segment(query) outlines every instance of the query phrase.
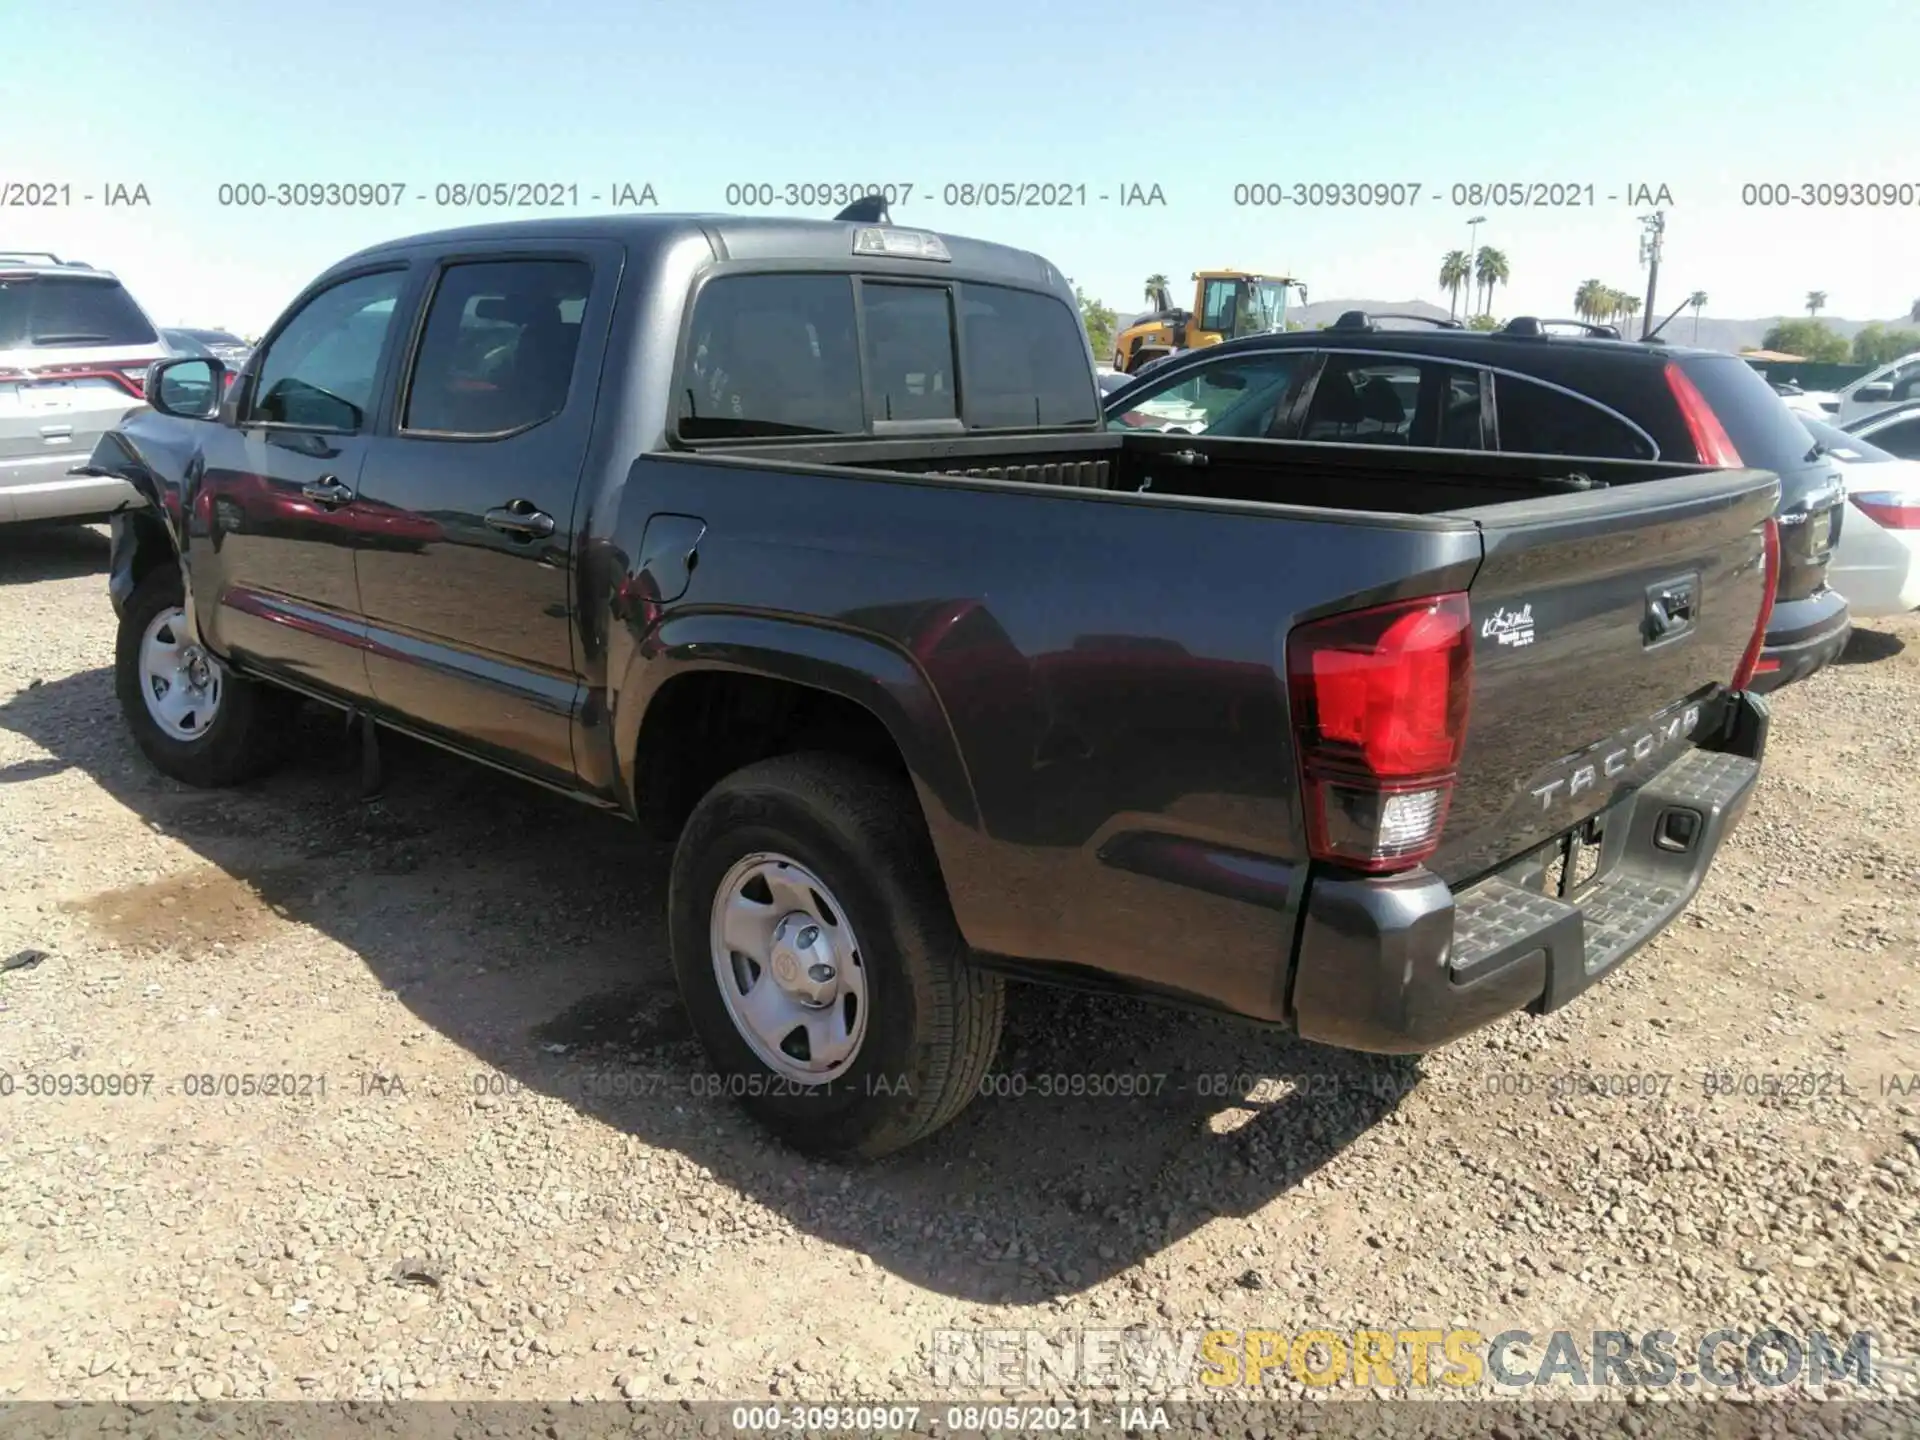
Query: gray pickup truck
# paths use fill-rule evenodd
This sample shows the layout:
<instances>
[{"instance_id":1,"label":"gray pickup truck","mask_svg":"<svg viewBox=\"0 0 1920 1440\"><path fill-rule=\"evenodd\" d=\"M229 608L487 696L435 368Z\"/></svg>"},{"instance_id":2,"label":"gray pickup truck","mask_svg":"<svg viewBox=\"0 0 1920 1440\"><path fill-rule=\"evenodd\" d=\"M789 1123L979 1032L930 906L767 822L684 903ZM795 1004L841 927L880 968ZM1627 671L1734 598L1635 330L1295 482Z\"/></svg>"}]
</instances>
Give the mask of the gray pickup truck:
<instances>
[{"instance_id":1,"label":"gray pickup truck","mask_svg":"<svg viewBox=\"0 0 1920 1440\"><path fill-rule=\"evenodd\" d=\"M290 305L230 387L217 358L163 361L147 380L151 407L103 438L88 468L132 483L151 503L117 518L109 589L120 619L116 683L131 733L159 769L198 786L256 777L284 753L287 705L301 696L438 744L678 838L669 899L673 960L694 1025L731 1091L791 1143L821 1153L885 1154L946 1124L980 1087L996 1046L1008 976L1096 986L1208 1008L1354 1049L1418 1053L1519 1009L1553 1010L1608 973L1686 905L1756 784L1768 712L1749 691L1778 555L1775 475L1670 464L1108 432L1071 286L1040 256L953 236L854 221L655 216L492 225L390 242L343 260Z\"/></svg>"}]
</instances>

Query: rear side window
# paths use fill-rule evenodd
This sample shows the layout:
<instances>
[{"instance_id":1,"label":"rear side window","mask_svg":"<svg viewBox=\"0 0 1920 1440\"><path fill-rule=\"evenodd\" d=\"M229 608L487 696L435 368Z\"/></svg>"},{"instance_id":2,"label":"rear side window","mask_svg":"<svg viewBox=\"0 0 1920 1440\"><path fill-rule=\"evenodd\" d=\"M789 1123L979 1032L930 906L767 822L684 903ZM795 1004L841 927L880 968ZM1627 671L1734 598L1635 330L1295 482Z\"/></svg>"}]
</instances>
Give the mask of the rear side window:
<instances>
[{"instance_id":1,"label":"rear side window","mask_svg":"<svg viewBox=\"0 0 1920 1440\"><path fill-rule=\"evenodd\" d=\"M453 265L443 273L434 294L415 361L402 428L406 430L468 436L503 434L531 427L557 415L565 407L579 347L580 316L591 282L591 268L581 261L521 260Z\"/></svg>"},{"instance_id":2,"label":"rear side window","mask_svg":"<svg viewBox=\"0 0 1920 1440\"><path fill-rule=\"evenodd\" d=\"M1762 376L1741 358L1730 356L1690 356L1679 363L1711 406L1745 466L1777 471L1798 469L1807 463L1814 446L1813 438Z\"/></svg>"},{"instance_id":3,"label":"rear side window","mask_svg":"<svg viewBox=\"0 0 1920 1440\"><path fill-rule=\"evenodd\" d=\"M1072 309L1055 296L993 285L967 284L961 287L964 308L966 413L972 428L1046 427L1091 424L1101 418L1098 394L1082 321Z\"/></svg>"},{"instance_id":4,"label":"rear side window","mask_svg":"<svg viewBox=\"0 0 1920 1440\"><path fill-rule=\"evenodd\" d=\"M812 434L851 434L865 429L855 331L852 280L848 275L760 274L717 278L703 288L696 304L690 353L679 397L679 433L689 440Z\"/></svg>"},{"instance_id":5,"label":"rear side window","mask_svg":"<svg viewBox=\"0 0 1920 1440\"><path fill-rule=\"evenodd\" d=\"M150 345L158 343L158 336L121 285L111 280L50 275L0 277L0 349L67 346Z\"/></svg>"},{"instance_id":6,"label":"rear side window","mask_svg":"<svg viewBox=\"0 0 1920 1440\"><path fill-rule=\"evenodd\" d=\"M1493 380L1500 449L1511 452L1603 459L1651 460L1656 452L1650 441L1627 424L1596 405L1560 390L1501 374Z\"/></svg>"}]
</instances>

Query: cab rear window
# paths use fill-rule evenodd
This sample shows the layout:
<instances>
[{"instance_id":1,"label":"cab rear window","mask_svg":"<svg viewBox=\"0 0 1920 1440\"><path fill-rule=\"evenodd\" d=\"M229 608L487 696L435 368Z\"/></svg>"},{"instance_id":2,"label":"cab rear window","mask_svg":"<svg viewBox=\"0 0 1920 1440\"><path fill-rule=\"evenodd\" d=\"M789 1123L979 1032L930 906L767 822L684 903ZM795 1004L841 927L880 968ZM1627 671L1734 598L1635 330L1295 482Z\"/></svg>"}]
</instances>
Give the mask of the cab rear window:
<instances>
[{"instance_id":1,"label":"cab rear window","mask_svg":"<svg viewBox=\"0 0 1920 1440\"><path fill-rule=\"evenodd\" d=\"M1044 428L1097 423L1100 407L1079 318L1057 297L1000 286L827 274L758 273L720 277L705 285L696 302L685 366L678 389L678 435L687 440L864 433L872 423L961 420L972 429Z\"/></svg>"}]
</instances>

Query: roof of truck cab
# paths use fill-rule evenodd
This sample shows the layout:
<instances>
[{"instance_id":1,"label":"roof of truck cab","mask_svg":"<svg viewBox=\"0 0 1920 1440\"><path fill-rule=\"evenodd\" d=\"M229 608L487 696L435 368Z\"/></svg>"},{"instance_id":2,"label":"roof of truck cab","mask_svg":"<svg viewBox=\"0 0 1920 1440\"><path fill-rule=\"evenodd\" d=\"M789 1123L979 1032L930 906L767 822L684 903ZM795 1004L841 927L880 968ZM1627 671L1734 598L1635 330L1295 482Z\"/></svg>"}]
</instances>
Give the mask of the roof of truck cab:
<instances>
[{"instance_id":1,"label":"roof of truck cab","mask_svg":"<svg viewBox=\"0 0 1920 1440\"><path fill-rule=\"evenodd\" d=\"M646 214L556 217L491 223L424 232L368 246L338 263L344 265L424 249L448 249L481 242L516 241L530 244L567 240L610 240L646 250L701 235L716 243L724 258L742 260L846 261L849 269L967 273L976 278L997 276L1058 289L1066 284L1059 271L1043 257L1029 251L897 222L885 227L938 235L952 256L951 263L853 255L853 232L872 227L866 223L780 216L692 213L650 213Z\"/></svg>"}]
</instances>

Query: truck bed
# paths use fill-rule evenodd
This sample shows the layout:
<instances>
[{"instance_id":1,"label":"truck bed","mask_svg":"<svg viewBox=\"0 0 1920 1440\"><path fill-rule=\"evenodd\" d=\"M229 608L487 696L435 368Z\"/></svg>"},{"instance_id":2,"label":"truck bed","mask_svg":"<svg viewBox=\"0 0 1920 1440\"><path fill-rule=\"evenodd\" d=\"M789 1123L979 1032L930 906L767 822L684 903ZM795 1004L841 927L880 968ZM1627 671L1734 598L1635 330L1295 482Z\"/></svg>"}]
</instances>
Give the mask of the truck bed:
<instances>
[{"instance_id":1,"label":"truck bed","mask_svg":"<svg viewBox=\"0 0 1920 1440\"><path fill-rule=\"evenodd\" d=\"M1016 438L979 436L950 441L912 439L825 443L774 443L704 451L765 460L770 463L840 466L905 474L930 474L1249 504L1410 516L1445 516L1490 506L1623 487L1711 472L1707 467L1666 462L1610 461L1501 453L1382 447L1309 442L1219 439L1157 433Z\"/></svg>"}]
</instances>

